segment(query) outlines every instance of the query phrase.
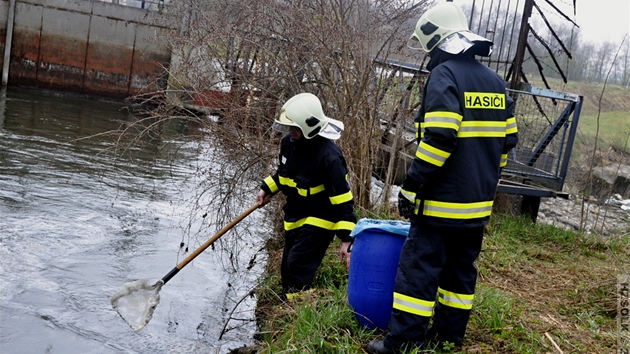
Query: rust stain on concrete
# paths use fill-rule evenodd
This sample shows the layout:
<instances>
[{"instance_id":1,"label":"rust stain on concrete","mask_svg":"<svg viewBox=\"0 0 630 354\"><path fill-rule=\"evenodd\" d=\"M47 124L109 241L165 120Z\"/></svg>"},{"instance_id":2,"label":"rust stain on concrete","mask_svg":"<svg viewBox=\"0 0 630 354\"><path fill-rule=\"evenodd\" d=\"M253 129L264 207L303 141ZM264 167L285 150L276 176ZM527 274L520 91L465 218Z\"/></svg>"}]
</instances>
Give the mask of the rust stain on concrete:
<instances>
[{"instance_id":1,"label":"rust stain on concrete","mask_svg":"<svg viewBox=\"0 0 630 354\"><path fill-rule=\"evenodd\" d=\"M129 96L128 85L130 78L131 64L134 52L132 48L124 48L120 46L115 46L107 44L99 44L91 43L88 47L87 54L84 89L86 93L98 95L125 97Z\"/></svg>"},{"instance_id":2,"label":"rust stain on concrete","mask_svg":"<svg viewBox=\"0 0 630 354\"><path fill-rule=\"evenodd\" d=\"M68 89L72 91L82 90L83 85L86 45L86 43L75 39L58 36L43 35L40 44L40 54L38 60L38 64L37 81L44 87L57 90L62 89Z\"/></svg>"},{"instance_id":3,"label":"rust stain on concrete","mask_svg":"<svg viewBox=\"0 0 630 354\"><path fill-rule=\"evenodd\" d=\"M170 50L155 45L148 36L134 37L139 26L131 26L121 29L117 20L87 13L78 13L79 9L63 10L57 7L54 11L24 11L25 16L32 15L17 22L26 24L14 28L9 71L9 84L41 88L120 99L163 89L167 87L166 73L164 69L170 61ZM78 15L83 21L85 32L68 31L67 24L61 24L43 15L52 13L67 18ZM42 7L46 10L46 4L33 3L25 6ZM114 9L121 13L133 10L122 7ZM4 36L2 36L0 46L4 47ZM73 4L60 3L65 7ZM51 30L42 32L43 27ZM44 22L47 26L37 26ZM149 24L149 32L154 30ZM96 3L91 6L104 6ZM164 31L164 27L155 30ZM43 17L32 17L33 14Z\"/></svg>"},{"instance_id":4,"label":"rust stain on concrete","mask_svg":"<svg viewBox=\"0 0 630 354\"><path fill-rule=\"evenodd\" d=\"M40 41L40 36L39 32L29 31L15 31L13 37L13 44L11 50L11 59L9 67L9 83L13 84L29 86L36 86L37 82L37 71Z\"/></svg>"}]
</instances>

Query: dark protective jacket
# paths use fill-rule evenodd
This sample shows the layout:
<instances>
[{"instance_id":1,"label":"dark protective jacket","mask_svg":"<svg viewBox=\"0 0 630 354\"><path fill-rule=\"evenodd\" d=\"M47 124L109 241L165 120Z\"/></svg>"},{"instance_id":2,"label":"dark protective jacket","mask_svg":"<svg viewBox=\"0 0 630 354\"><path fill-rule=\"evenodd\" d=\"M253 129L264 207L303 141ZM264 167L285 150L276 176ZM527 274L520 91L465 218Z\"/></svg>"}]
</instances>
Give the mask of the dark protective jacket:
<instances>
[{"instance_id":1,"label":"dark protective jacket","mask_svg":"<svg viewBox=\"0 0 630 354\"><path fill-rule=\"evenodd\" d=\"M421 186L416 192L416 216L436 226L477 227L487 224L490 216L501 169L506 164L508 151L516 146L518 140L516 122L513 113L514 102L506 93L505 83L501 77L471 56L462 55L451 57L432 68L424 90L422 104L415 118L418 137L418 147L413 161L406 176L417 186Z\"/></svg>"},{"instance_id":2,"label":"dark protective jacket","mask_svg":"<svg viewBox=\"0 0 630 354\"><path fill-rule=\"evenodd\" d=\"M284 212L284 227L287 232L305 225L311 225L328 230L333 230L342 241L350 241L350 232L354 228L356 221L353 208L354 204L352 194L347 180L348 174L347 166L341 150L333 141L320 136L309 139L303 138L292 142L289 135L282 138L279 159L279 165L275 174L264 179L261 188L267 193L275 194L280 191L286 196L286 202L283 208Z\"/></svg>"}]
</instances>

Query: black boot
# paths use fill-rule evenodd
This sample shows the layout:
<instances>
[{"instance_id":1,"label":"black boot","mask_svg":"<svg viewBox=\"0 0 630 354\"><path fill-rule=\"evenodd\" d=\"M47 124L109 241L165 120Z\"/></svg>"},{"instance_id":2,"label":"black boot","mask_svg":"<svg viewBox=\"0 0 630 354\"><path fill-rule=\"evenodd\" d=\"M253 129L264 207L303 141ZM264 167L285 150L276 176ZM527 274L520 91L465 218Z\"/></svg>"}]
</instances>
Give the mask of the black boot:
<instances>
[{"instance_id":1,"label":"black boot","mask_svg":"<svg viewBox=\"0 0 630 354\"><path fill-rule=\"evenodd\" d=\"M383 340L373 340L368 343L367 349L368 353L373 354L393 354L394 352L393 350L385 346Z\"/></svg>"}]
</instances>

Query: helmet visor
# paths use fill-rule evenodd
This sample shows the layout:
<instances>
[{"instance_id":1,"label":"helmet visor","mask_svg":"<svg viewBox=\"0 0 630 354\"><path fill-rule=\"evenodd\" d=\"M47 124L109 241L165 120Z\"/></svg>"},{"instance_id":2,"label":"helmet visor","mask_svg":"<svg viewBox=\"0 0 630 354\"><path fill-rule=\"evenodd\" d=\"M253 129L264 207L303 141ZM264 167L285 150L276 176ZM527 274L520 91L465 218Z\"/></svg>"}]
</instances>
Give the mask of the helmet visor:
<instances>
[{"instance_id":1,"label":"helmet visor","mask_svg":"<svg viewBox=\"0 0 630 354\"><path fill-rule=\"evenodd\" d=\"M285 134L289 133L289 129L291 126L300 128L298 127L300 126L286 115L286 110L283 108L280 113L278 117L274 120L274 122L272 126L272 129L280 132Z\"/></svg>"},{"instance_id":2,"label":"helmet visor","mask_svg":"<svg viewBox=\"0 0 630 354\"><path fill-rule=\"evenodd\" d=\"M272 126L272 129L279 132L284 134L288 134L290 130L290 126L288 125L283 124L275 120Z\"/></svg>"}]
</instances>

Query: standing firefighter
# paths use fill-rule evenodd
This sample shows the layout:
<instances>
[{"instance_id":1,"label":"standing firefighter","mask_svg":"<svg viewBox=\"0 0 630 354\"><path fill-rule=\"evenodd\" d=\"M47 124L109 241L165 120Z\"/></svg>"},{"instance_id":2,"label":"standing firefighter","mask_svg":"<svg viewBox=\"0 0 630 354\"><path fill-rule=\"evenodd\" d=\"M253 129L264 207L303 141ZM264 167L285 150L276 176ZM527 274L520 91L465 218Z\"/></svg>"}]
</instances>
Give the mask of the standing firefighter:
<instances>
[{"instance_id":1,"label":"standing firefighter","mask_svg":"<svg viewBox=\"0 0 630 354\"><path fill-rule=\"evenodd\" d=\"M347 179L348 171L344 157L340 149L333 141L339 138L343 128L343 123L325 116L320 101L315 95L308 93L301 93L288 100L283 106L279 116L274 123L274 129L289 133L282 139L279 157L279 165L275 174L264 179L260 191L257 196L257 202L265 203L280 190L286 197L286 203L283 208L284 214L285 243L281 266L281 273L283 292L289 300L297 293L311 288L314 275L322 260L329 245L336 234L343 242L339 252L340 260L349 261L348 247L351 239L349 235L355 224L356 220L353 209L353 198Z\"/></svg>"},{"instance_id":2,"label":"standing firefighter","mask_svg":"<svg viewBox=\"0 0 630 354\"><path fill-rule=\"evenodd\" d=\"M450 342L458 346L462 344L473 303L477 274L474 263L481 250L484 226L489 222L501 168L507 163L507 152L517 144L517 129L513 111L513 101L506 93L505 82L495 73L475 59L475 55L490 56L492 41L469 32L464 14L458 6L449 2L435 6L424 13L418 21L412 36L431 57L426 69L431 71L424 90L422 104L416 117L418 145L415 157L402 185L398 203L400 214L410 219L411 225L409 235L402 249L395 282L393 307L389 331L383 341L375 340L368 344L369 353L393 353L409 347L424 347L428 341Z\"/></svg>"}]
</instances>

